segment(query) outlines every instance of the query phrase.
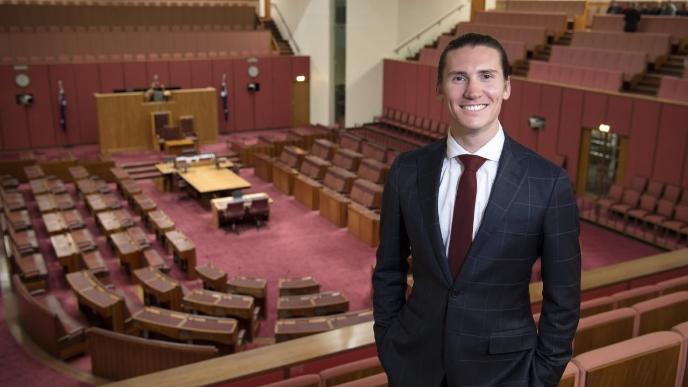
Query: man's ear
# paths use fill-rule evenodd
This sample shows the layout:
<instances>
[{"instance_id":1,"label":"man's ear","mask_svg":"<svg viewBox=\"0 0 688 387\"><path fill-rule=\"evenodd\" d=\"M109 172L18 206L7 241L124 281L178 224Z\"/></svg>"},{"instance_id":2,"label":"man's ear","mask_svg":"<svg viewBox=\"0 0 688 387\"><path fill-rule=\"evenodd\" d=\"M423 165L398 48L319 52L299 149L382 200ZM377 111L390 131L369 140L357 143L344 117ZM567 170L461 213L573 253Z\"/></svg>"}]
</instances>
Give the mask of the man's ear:
<instances>
[{"instance_id":1,"label":"man's ear","mask_svg":"<svg viewBox=\"0 0 688 387\"><path fill-rule=\"evenodd\" d=\"M503 100L508 100L510 96L511 90L511 85L510 80L511 80L510 76L508 76L505 82L504 90L503 95Z\"/></svg>"}]
</instances>

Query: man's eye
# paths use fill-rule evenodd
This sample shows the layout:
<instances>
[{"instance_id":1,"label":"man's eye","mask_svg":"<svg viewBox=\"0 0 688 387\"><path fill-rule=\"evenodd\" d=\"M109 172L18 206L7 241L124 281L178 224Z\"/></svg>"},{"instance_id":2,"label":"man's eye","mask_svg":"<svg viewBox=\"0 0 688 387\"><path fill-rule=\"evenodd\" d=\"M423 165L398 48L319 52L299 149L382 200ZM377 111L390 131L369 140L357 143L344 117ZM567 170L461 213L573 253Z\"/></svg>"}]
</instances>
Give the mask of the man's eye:
<instances>
[{"instance_id":1,"label":"man's eye","mask_svg":"<svg viewBox=\"0 0 688 387\"><path fill-rule=\"evenodd\" d=\"M491 73L485 73L481 75L482 79L490 79L494 78L494 75Z\"/></svg>"},{"instance_id":2,"label":"man's eye","mask_svg":"<svg viewBox=\"0 0 688 387\"><path fill-rule=\"evenodd\" d=\"M456 75L452 77L452 81L458 82L466 80L465 79L465 77L461 75Z\"/></svg>"}]
</instances>

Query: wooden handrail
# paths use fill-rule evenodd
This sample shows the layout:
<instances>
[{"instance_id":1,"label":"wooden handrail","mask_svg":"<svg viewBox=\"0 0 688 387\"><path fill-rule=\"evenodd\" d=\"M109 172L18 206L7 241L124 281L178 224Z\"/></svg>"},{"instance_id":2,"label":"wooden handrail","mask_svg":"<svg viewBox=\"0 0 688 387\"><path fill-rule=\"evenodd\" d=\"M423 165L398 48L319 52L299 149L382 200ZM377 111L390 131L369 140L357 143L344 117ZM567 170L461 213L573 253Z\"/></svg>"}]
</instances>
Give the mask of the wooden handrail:
<instances>
[{"instance_id":1,"label":"wooden handrail","mask_svg":"<svg viewBox=\"0 0 688 387\"><path fill-rule=\"evenodd\" d=\"M298 365L374 345L373 322L369 322L356 325L256 349L134 378L116 383L115 386L131 386L168 385L173 386L202 385L234 381L278 370L284 370L285 377L289 377L289 368ZM597 289L681 268L688 268L688 249L681 249L590 270L582 273L582 291ZM530 284L531 303L539 303L542 299L542 282Z\"/></svg>"},{"instance_id":2,"label":"wooden handrail","mask_svg":"<svg viewBox=\"0 0 688 387\"><path fill-rule=\"evenodd\" d=\"M297 55L299 55L301 51L299 46L294 37L293 36L292 32L288 25L286 20L281 12L279 8L274 2L270 2L270 5L272 9L274 9L281 20L288 34L288 38L294 45L294 50Z\"/></svg>"},{"instance_id":3,"label":"wooden handrail","mask_svg":"<svg viewBox=\"0 0 688 387\"><path fill-rule=\"evenodd\" d=\"M398 46L394 50L395 53L397 53L405 46L414 40L419 39L421 35L428 31L435 26L438 25L448 17L458 11L464 8L466 2L453 8L446 13L442 16L430 23L425 27L415 34L404 41Z\"/></svg>"}]
</instances>

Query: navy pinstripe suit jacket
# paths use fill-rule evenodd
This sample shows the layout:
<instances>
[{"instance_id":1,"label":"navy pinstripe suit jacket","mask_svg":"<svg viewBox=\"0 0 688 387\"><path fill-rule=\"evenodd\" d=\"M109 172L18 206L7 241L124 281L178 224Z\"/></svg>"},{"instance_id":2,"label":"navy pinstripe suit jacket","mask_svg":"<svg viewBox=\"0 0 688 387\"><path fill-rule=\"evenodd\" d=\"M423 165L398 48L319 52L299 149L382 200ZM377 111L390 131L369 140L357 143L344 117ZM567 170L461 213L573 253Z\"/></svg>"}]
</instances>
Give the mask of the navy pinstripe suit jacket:
<instances>
[{"instance_id":1,"label":"navy pinstripe suit jacket","mask_svg":"<svg viewBox=\"0 0 688 387\"><path fill-rule=\"evenodd\" d=\"M579 319L580 275L579 219L570 181L563 170L506 136L497 174L483 219L457 278L452 280L439 226L437 204L442 161L446 154L446 140L441 140L417 150L399 155L391 169L385 189L381 218L381 242L377 252L377 264L373 275L375 335L379 355L392 386L440 386L443 380L450 386L525 386L556 386L571 355L571 344ZM543 282L543 299L539 330L534 325L529 298L529 286L532 264L540 257ZM408 254L412 255L413 291L407 301L404 297Z\"/></svg>"}]
</instances>

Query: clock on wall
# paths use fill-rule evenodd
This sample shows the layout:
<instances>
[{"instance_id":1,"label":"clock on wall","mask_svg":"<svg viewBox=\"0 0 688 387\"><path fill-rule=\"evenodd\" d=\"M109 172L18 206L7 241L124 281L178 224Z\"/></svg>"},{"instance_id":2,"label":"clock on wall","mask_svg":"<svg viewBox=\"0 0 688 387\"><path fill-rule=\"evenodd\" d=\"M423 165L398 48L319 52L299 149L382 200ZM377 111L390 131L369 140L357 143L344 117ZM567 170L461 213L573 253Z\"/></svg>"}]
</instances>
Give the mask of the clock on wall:
<instances>
[{"instance_id":1,"label":"clock on wall","mask_svg":"<svg viewBox=\"0 0 688 387\"><path fill-rule=\"evenodd\" d=\"M15 81L16 85L23 88L29 86L30 82L30 77L25 73L18 73L15 77Z\"/></svg>"},{"instance_id":2,"label":"clock on wall","mask_svg":"<svg viewBox=\"0 0 688 387\"><path fill-rule=\"evenodd\" d=\"M248 68L248 75L253 78L257 77L259 74L259 68L255 65L250 65Z\"/></svg>"}]
</instances>

